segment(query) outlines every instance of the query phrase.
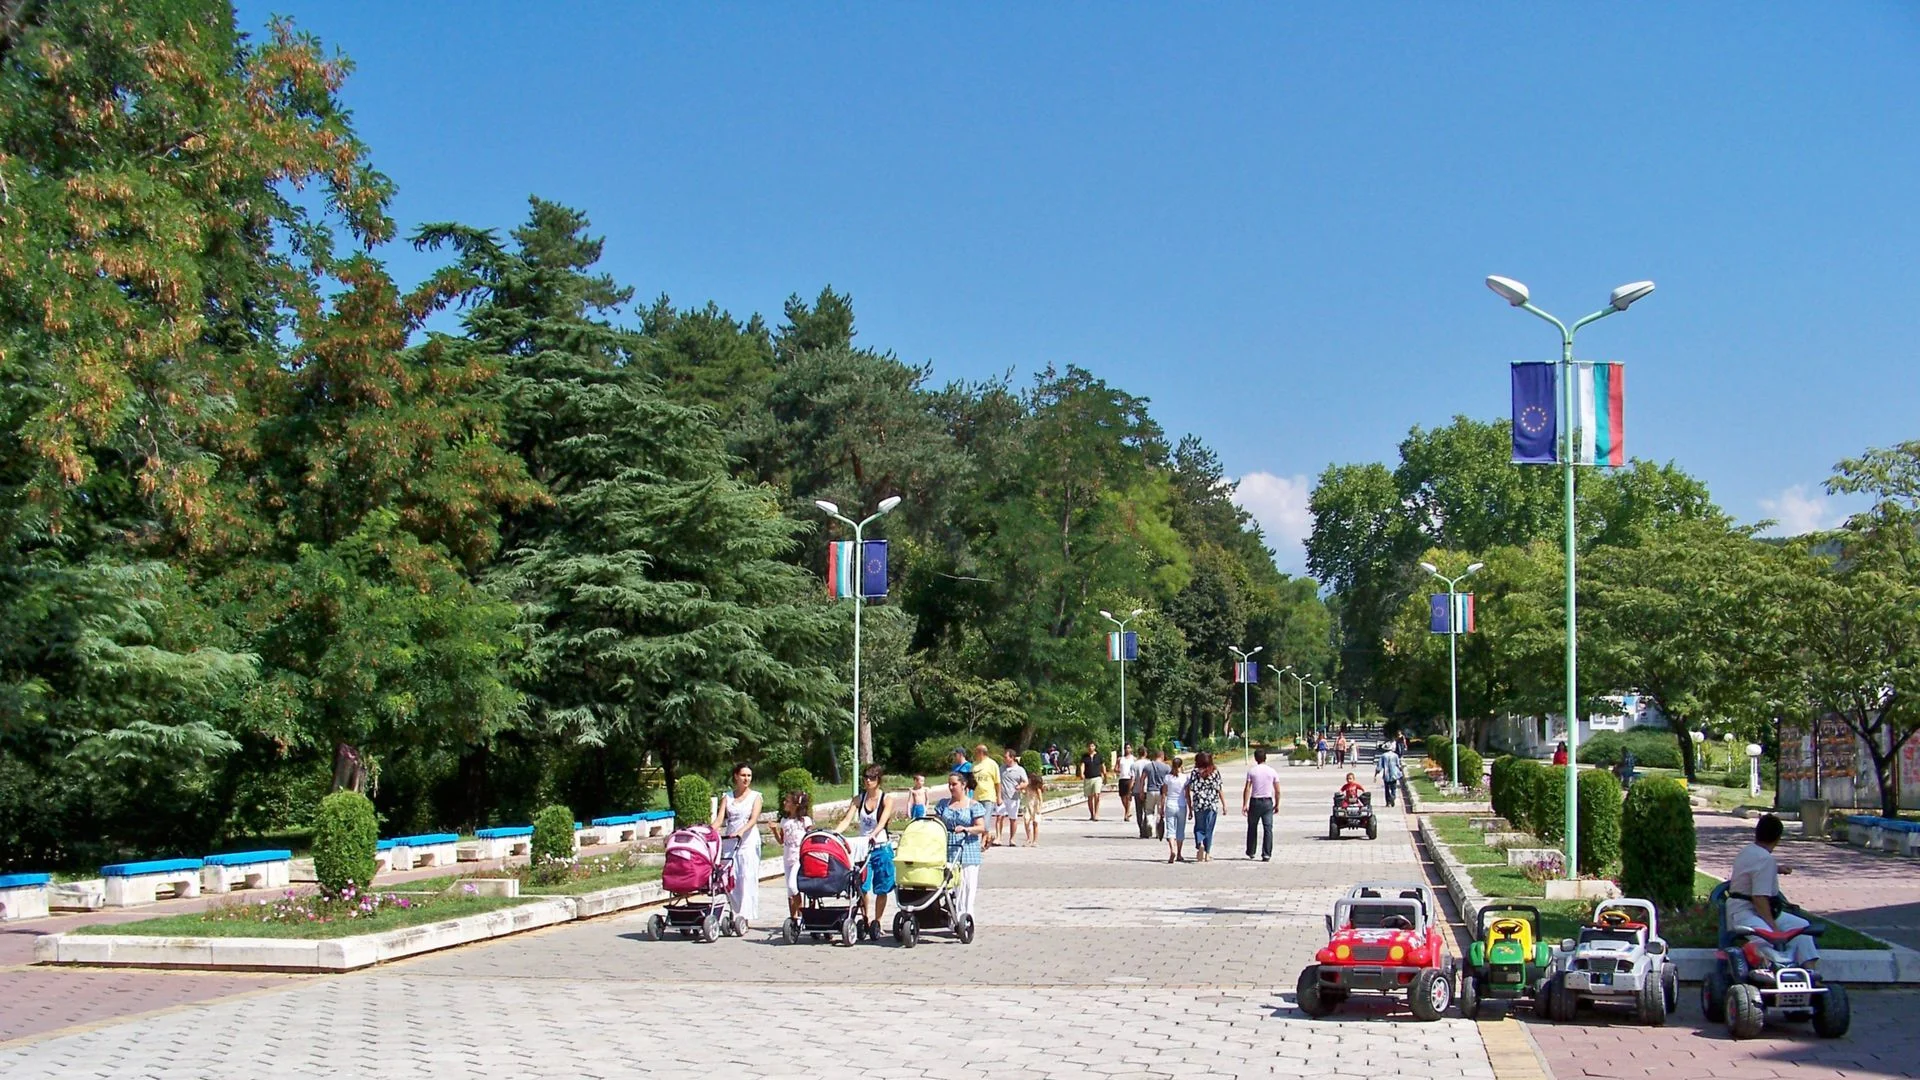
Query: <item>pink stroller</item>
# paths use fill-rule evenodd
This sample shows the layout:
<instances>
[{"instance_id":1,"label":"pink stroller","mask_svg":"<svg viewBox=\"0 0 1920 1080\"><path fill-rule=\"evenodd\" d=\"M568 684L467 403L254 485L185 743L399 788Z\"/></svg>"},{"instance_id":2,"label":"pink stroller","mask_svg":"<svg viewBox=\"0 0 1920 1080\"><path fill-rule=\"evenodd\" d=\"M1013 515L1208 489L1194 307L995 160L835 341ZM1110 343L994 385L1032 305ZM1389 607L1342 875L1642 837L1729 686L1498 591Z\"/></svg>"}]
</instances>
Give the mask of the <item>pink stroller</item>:
<instances>
[{"instance_id":1,"label":"pink stroller","mask_svg":"<svg viewBox=\"0 0 1920 1080\"><path fill-rule=\"evenodd\" d=\"M739 937L743 931L728 909L727 897L736 882L732 862L721 857L721 842L718 833L707 824L677 830L667 839L662 885L671 898L663 910L649 917L648 936L656 942L663 939L668 929L678 930L683 937L693 937L710 944L723 934Z\"/></svg>"}]
</instances>

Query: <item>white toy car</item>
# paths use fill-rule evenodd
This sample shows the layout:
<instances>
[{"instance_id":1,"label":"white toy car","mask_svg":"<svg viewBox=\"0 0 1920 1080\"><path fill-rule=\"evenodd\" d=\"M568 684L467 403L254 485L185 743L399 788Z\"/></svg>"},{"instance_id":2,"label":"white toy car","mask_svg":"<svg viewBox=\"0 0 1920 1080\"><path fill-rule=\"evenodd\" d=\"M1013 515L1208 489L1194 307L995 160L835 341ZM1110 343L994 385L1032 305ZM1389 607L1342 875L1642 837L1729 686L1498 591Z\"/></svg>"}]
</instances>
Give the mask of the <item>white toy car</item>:
<instances>
[{"instance_id":1,"label":"white toy car","mask_svg":"<svg viewBox=\"0 0 1920 1080\"><path fill-rule=\"evenodd\" d=\"M1659 936L1655 905L1643 899L1617 899L1600 902L1589 925L1581 928L1578 938L1563 941L1555 959L1555 969L1542 993L1541 1012L1555 1021L1572 1020L1581 1004L1632 1006L1639 1022L1658 1027L1677 1006L1678 969L1669 959L1667 942Z\"/></svg>"}]
</instances>

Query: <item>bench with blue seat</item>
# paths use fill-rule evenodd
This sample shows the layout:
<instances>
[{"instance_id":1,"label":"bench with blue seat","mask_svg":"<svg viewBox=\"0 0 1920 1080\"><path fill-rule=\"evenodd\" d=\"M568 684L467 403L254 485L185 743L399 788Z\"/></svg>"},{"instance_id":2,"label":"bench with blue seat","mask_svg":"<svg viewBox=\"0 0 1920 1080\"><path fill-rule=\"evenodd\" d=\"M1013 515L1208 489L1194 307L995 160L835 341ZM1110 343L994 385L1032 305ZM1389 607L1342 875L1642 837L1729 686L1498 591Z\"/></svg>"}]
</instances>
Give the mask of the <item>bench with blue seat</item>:
<instances>
[{"instance_id":1,"label":"bench with blue seat","mask_svg":"<svg viewBox=\"0 0 1920 1080\"><path fill-rule=\"evenodd\" d=\"M1849 843L1869 849L1912 855L1920 855L1920 822L1885 818L1874 815L1849 815L1848 820Z\"/></svg>"},{"instance_id":2,"label":"bench with blue seat","mask_svg":"<svg viewBox=\"0 0 1920 1080\"><path fill-rule=\"evenodd\" d=\"M37 873L0 874L0 921L11 921L45 917L49 915L48 888L51 874Z\"/></svg>"},{"instance_id":3,"label":"bench with blue seat","mask_svg":"<svg viewBox=\"0 0 1920 1080\"><path fill-rule=\"evenodd\" d=\"M532 825L518 825L484 828L475 831L476 841L461 844L458 852L460 860L467 861L502 859L530 854L531 839L534 831Z\"/></svg>"},{"instance_id":4,"label":"bench with blue seat","mask_svg":"<svg viewBox=\"0 0 1920 1080\"><path fill-rule=\"evenodd\" d=\"M638 814L638 820L646 825L645 836L667 836L673 831L675 824L675 815L671 809L662 809Z\"/></svg>"},{"instance_id":5,"label":"bench with blue seat","mask_svg":"<svg viewBox=\"0 0 1920 1080\"><path fill-rule=\"evenodd\" d=\"M280 888L290 884L291 851L283 848L211 855L204 859L201 874L202 889L209 893L221 894L236 890Z\"/></svg>"},{"instance_id":6,"label":"bench with blue seat","mask_svg":"<svg viewBox=\"0 0 1920 1080\"><path fill-rule=\"evenodd\" d=\"M198 897L200 891L203 860L196 858L178 858L123 863L103 866L101 872L105 885L105 904L109 907L123 907L156 902L164 890L171 899Z\"/></svg>"},{"instance_id":7,"label":"bench with blue seat","mask_svg":"<svg viewBox=\"0 0 1920 1080\"><path fill-rule=\"evenodd\" d=\"M379 841L376 846L376 862L381 862L384 853L384 869L403 871L424 867L445 867L457 862L458 835L453 833L433 833L392 838Z\"/></svg>"},{"instance_id":8,"label":"bench with blue seat","mask_svg":"<svg viewBox=\"0 0 1920 1080\"><path fill-rule=\"evenodd\" d=\"M594 818L590 823L592 829L599 830L597 842L601 844L614 844L630 842L645 834L645 826L641 823L642 815L637 813L631 813Z\"/></svg>"}]
</instances>

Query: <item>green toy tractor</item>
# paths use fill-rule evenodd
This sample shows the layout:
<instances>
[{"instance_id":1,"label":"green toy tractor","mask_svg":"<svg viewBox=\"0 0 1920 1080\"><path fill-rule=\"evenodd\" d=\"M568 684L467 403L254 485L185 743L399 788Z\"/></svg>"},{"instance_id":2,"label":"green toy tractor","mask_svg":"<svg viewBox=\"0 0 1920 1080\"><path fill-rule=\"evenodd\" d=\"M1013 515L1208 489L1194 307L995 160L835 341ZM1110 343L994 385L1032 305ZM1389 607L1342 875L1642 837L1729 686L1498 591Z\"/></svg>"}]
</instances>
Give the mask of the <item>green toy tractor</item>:
<instances>
[{"instance_id":1,"label":"green toy tractor","mask_svg":"<svg viewBox=\"0 0 1920 1080\"><path fill-rule=\"evenodd\" d=\"M1477 936L1471 944L1460 991L1461 1014L1470 1019L1477 1018L1482 1002L1494 999L1510 1000L1520 999L1539 1000L1539 989L1552 970L1551 948L1540 938L1540 915L1538 909L1529 905L1496 904L1482 909L1478 915Z\"/></svg>"}]
</instances>

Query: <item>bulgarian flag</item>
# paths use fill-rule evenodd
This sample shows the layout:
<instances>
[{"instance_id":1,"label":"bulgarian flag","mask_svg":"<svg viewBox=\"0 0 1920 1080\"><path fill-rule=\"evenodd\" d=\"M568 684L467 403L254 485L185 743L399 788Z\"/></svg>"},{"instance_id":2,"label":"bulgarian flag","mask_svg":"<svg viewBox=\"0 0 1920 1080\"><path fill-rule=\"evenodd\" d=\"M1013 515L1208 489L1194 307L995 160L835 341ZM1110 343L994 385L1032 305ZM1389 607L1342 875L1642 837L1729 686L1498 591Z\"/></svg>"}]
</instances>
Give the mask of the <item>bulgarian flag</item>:
<instances>
[{"instance_id":1,"label":"bulgarian flag","mask_svg":"<svg viewBox=\"0 0 1920 1080\"><path fill-rule=\"evenodd\" d=\"M860 568L855 555L855 544L851 540L829 543L826 576L829 594L837 598L850 598L855 597Z\"/></svg>"},{"instance_id":2,"label":"bulgarian flag","mask_svg":"<svg viewBox=\"0 0 1920 1080\"><path fill-rule=\"evenodd\" d=\"M1575 464L1621 467L1626 464L1624 445L1624 368L1620 363L1579 363L1574 365L1576 425L1578 438Z\"/></svg>"}]
</instances>

